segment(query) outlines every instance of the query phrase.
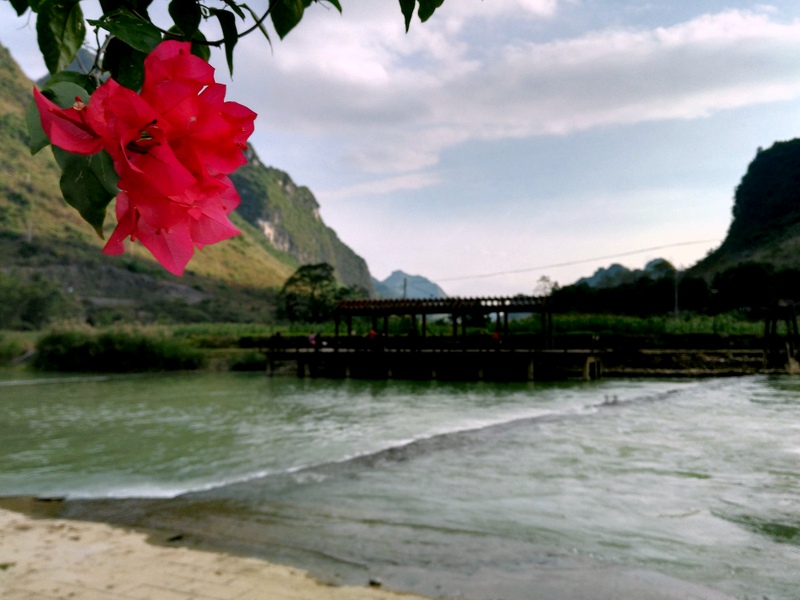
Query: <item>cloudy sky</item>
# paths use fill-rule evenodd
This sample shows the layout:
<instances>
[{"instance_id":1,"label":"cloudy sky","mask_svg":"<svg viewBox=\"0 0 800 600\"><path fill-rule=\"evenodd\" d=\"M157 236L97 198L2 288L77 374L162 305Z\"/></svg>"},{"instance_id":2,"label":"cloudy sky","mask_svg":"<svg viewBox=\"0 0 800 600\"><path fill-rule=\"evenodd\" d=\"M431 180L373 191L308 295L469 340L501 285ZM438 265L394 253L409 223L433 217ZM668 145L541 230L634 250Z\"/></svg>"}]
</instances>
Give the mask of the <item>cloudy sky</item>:
<instances>
[{"instance_id":1,"label":"cloudy sky","mask_svg":"<svg viewBox=\"0 0 800 600\"><path fill-rule=\"evenodd\" d=\"M260 113L252 143L263 161L288 172L298 184L309 186L319 200L323 219L362 257L380 280L396 269L433 278L451 295L531 293L542 275L565 285L615 261L636 269L657 256L687 268L721 242L729 226L734 189L758 149L797 136L800 129L800 5L796 2L753 3L731 0L448 0L425 25L415 21L407 35L396 0L342 0L344 14L314 4L298 28L271 48L255 35L240 41L228 97ZM7 0L0 0L0 38L32 78L44 74L32 22L16 17ZM223 55L212 58L222 79L226 76Z\"/></svg>"}]
</instances>

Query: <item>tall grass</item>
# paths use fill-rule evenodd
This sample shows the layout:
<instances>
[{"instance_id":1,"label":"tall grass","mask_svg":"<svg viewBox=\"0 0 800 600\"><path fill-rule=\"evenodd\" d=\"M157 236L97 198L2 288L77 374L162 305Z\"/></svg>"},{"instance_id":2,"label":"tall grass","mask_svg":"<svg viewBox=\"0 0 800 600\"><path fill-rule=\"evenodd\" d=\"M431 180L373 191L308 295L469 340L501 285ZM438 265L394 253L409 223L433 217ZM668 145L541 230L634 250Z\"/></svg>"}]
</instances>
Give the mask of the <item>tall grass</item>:
<instances>
[{"instance_id":1,"label":"tall grass","mask_svg":"<svg viewBox=\"0 0 800 600\"><path fill-rule=\"evenodd\" d=\"M764 335L764 325L762 321L751 321L736 313L727 313L714 316L702 315L687 315L677 318L670 316L641 317L594 314L559 313L553 315L553 327L555 335L587 333L600 335L605 334L627 335L631 336L705 334L728 335ZM511 333L541 333L540 317L537 315L533 317L510 322L509 327ZM785 333L785 326L779 323L779 333Z\"/></svg>"},{"instance_id":2,"label":"tall grass","mask_svg":"<svg viewBox=\"0 0 800 600\"><path fill-rule=\"evenodd\" d=\"M205 366L205 357L200 351L189 346L186 342L165 336L120 330L97 333L79 330L52 332L39 339L33 367L41 370L83 372L128 372L192 370Z\"/></svg>"},{"instance_id":3,"label":"tall grass","mask_svg":"<svg viewBox=\"0 0 800 600\"><path fill-rule=\"evenodd\" d=\"M23 354L24 350L24 345L20 340L14 337L0 335L0 366L10 364L14 359Z\"/></svg>"},{"instance_id":4,"label":"tall grass","mask_svg":"<svg viewBox=\"0 0 800 600\"><path fill-rule=\"evenodd\" d=\"M687 314L677 319L673 316L640 317L598 314L568 313L557 313L553 315L554 334L576 334L657 335L713 334L724 335L763 335L764 322L748 320L739 314L734 312L712 316ZM327 337L333 336L335 329L333 322L318 324L313 323L271 324L207 323L187 325L169 326L163 328L176 338L186 339L193 345L210 348L236 345L236 340L244 336L269 336L279 332L285 336L306 336L312 333L320 333ZM538 314L522 319L509 320L509 330L511 334L541 334L541 319ZM390 335L407 335L413 328L411 317L392 316L388 321ZM449 319L432 320L427 321L427 334L433 336L452 336L453 327ZM352 323L354 335L366 336L372 326L370 318L355 318ZM489 318L483 325L468 325L467 335L475 335L495 331L496 322ZM342 322L339 333L343 336L347 336L346 325ZM378 330L383 331L383 317L378 320ZM784 333L786 327L779 323L779 332ZM417 317L417 329L421 329L421 319Z\"/></svg>"}]
</instances>

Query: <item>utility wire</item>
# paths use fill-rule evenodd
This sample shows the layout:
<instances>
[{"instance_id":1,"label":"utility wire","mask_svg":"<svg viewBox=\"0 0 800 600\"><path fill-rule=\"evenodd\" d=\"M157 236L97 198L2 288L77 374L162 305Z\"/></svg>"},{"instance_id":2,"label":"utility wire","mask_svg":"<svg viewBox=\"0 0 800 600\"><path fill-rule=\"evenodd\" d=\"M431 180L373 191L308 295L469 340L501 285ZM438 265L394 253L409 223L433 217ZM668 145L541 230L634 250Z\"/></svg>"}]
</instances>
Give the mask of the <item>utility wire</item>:
<instances>
[{"instance_id":1,"label":"utility wire","mask_svg":"<svg viewBox=\"0 0 800 600\"><path fill-rule=\"evenodd\" d=\"M437 278L438 282L458 281L463 280L486 278L530 272L540 270L556 268L592 262L600 260L605 260L629 256L653 251L676 247L715 242L719 240L698 240L695 241L676 243L641 249L610 255L553 264L499 272L444 278Z\"/></svg>"}]
</instances>

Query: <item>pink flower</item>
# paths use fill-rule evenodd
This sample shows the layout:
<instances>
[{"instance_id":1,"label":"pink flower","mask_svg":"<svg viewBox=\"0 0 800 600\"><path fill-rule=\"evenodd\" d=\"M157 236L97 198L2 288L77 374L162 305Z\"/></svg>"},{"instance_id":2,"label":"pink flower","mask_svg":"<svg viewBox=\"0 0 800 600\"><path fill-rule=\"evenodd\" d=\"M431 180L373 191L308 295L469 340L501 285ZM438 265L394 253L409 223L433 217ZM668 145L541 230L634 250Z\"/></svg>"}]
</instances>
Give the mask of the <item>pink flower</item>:
<instances>
[{"instance_id":1,"label":"pink flower","mask_svg":"<svg viewBox=\"0 0 800 600\"><path fill-rule=\"evenodd\" d=\"M44 130L53 144L69 152L86 155L105 150L110 154L119 177L116 211L118 224L104 248L106 255L124 252L123 239L139 240L168 271L180 275L196 249L240 234L227 218L241 200L227 175L246 162L242 151L254 128L255 113L242 105L224 100L225 86L214 82L214 68L190 53L190 43L165 40L145 59L145 82L139 95L109 79L93 93L86 105L78 100L72 108L61 109L34 89L34 94Z\"/></svg>"},{"instance_id":2,"label":"pink flower","mask_svg":"<svg viewBox=\"0 0 800 600\"><path fill-rule=\"evenodd\" d=\"M102 148L101 140L87 124L86 119L85 105L78 97L72 108L62 109L50 101L35 88L33 92L44 131L53 144L74 153L87 155L99 152Z\"/></svg>"}]
</instances>

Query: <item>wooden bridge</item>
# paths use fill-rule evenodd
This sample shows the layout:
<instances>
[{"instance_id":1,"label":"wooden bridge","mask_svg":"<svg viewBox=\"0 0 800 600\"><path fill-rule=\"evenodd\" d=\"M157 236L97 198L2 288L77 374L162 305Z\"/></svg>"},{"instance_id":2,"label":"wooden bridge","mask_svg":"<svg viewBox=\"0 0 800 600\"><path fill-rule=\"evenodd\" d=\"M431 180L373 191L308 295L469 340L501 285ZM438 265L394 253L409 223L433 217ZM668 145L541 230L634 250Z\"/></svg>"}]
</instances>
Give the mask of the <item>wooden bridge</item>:
<instances>
[{"instance_id":1,"label":"wooden bridge","mask_svg":"<svg viewBox=\"0 0 800 600\"><path fill-rule=\"evenodd\" d=\"M509 314L539 313L541 318L542 344L547 345L552 339L552 315L549 310L546 298L529 296L509 297L458 298L377 300L352 300L339 303L333 314L337 339L342 323L347 325L346 336L352 331L352 318L357 317L369 317L372 321L372 330L388 337L388 321L390 316L410 316L412 321L412 335L417 335L423 338L427 338L427 316L432 315L448 315L452 324L452 337L458 337L460 324L462 338L466 336L467 317L496 315L495 333L508 337L509 333Z\"/></svg>"},{"instance_id":2,"label":"wooden bridge","mask_svg":"<svg viewBox=\"0 0 800 600\"><path fill-rule=\"evenodd\" d=\"M797 354L800 342L793 305L783 305L771 312L765 324L764 336L730 336L706 335L666 336L659 340L618 335L554 335L551 308L545 298L526 296L504 297L347 301L339 304L334 312L335 336L314 338L274 336L243 341L245 346L260 348L267 355L267 373L293 372L302 377L522 381L573 378L596 379L604 375L619 376L715 376L798 371ZM509 317L515 313L538 315L541 323L539 334L509 334ZM451 335L431 335L427 328L432 315L448 317L452 326ZM410 317L411 327L407 335L389 335L390 316ZM481 335L467 335L468 319L475 316L488 317L492 325ZM352 335L354 318L371 319L372 331L366 336ZM787 336L777 335L777 321L785 321Z\"/></svg>"},{"instance_id":3,"label":"wooden bridge","mask_svg":"<svg viewBox=\"0 0 800 600\"><path fill-rule=\"evenodd\" d=\"M273 336L266 349L269 373L291 364L299 376L467 380L527 380L576 376L593 379L601 375L603 364L593 349L557 350L553 348L552 317L545 298L526 296L506 297L381 300L358 300L341 302L334 311L335 336L331 338L316 337L310 340ZM509 316L515 313L540 315L542 333L537 335L509 335ZM448 316L452 325L452 336L431 336L428 330L428 319L434 316ZM477 316L490 318L493 325L486 334L467 336L467 320ZM408 335L392 336L388 333L390 316L410 317L411 327ZM371 319L372 329L367 337L353 335L353 318Z\"/></svg>"},{"instance_id":4,"label":"wooden bridge","mask_svg":"<svg viewBox=\"0 0 800 600\"><path fill-rule=\"evenodd\" d=\"M800 343L793 304L782 304L767 317L763 336L684 335L637 337L618 335L554 335L552 315L546 299L532 296L426 299L422 300L360 300L341 302L334 312L335 336L243 338L242 347L258 348L267 356L267 373L293 372L301 377L418 379L520 381L578 378L590 380L605 376L716 376L768 373L798 372L797 354ZM538 315L541 323L539 334L509 334L509 316L515 313ZM433 315L448 316L452 327L450 335L430 335L427 322ZM467 335L468 319L476 316L489 317L492 326L482 335ZM408 335L389 335L389 317L410 317L411 326ZM373 328L367 336L352 335L354 318L370 319ZM787 335L778 335L778 321L784 322Z\"/></svg>"}]
</instances>

